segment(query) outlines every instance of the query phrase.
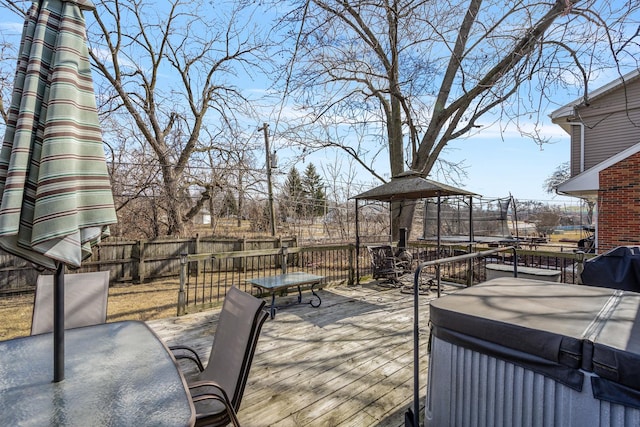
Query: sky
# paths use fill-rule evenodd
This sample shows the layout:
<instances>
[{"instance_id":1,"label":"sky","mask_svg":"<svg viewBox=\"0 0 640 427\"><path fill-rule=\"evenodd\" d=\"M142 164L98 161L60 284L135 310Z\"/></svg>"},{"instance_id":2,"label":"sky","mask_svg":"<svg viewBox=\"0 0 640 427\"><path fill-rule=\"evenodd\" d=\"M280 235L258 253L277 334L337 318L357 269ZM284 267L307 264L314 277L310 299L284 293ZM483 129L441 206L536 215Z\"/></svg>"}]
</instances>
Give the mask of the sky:
<instances>
[{"instance_id":1,"label":"sky","mask_svg":"<svg viewBox=\"0 0 640 427\"><path fill-rule=\"evenodd\" d=\"M488 129L477 135L464 139L452 141L442 156L449 161L464 162L465 177L461 177L458 184L450 184L478 194L487 199L503 198L511 195L518 200L536 200L555 204L578 203L578 199L545 192L544 182L561 164L569 160L570 152L570 136L558 126L549 122L549 126L545 126L545 135L551 137L553 142L540 147L530 139L521 136L514 131L505 133L501 136L497 129ZM317 153L308 157L304 163L298 162L295 167L302 173L308 162L313 163L320 171L323 165L335 162L334 157L325 153ZM362 191L380 184L367 173L358 173L355 180L364 186ZM384 158L378 162L377 172L388 178L388 160ZM280 165L286 165L290 159L286 151L279 150L278 155ZM272 144L272 148L278 149L277 137ZM444 182L444 180L431 177L428 178ZM285 177L281 175L279 180L284 181ZM281 170L284 174L289 170Z\"/></svg>"},{"instance_id":2,"label":"sky","mask_svg":"<svg viewBox=\"0 0 640 427\"><path fill-rule=\"evenodd\" d=\"M539 114L546 119L543 125L543 135L550 138L553 143L540 147L531 140L522 136L514 129L507 128L502 134L497 125L481 129L476 135L451 142L443 157L450 161L458 162L464 161L467 176L461 178L461 182L455 185L489 198L505 197L511 194L518 200L538 200L556 203L577 202L577 199L547 193L543 186L546 179L563 163L569 160L569 136L559 126L552 124L548 116L551 110ZM6 37L11 33L19 38L22 25L15 15L1 19L0 28ZM333 161L334 155L323 153L310 156L307 160L317 165ZM558 107L573 100L571 95L557 94ZM377 185L369 174L359 174L357 178L359 182ZM388 160L382 159L380 163L381 175L388 169ZM288 153L281 150L278 154L282 159L282 163L286 163ZM613 79L605 78L592 87L597 87ZM279 149L276 135L271 148ZM271 129L277 132L277 126L271 122ZM298 169L302 170L307 165L299 164ZM259 159L265 154L256 153ZM282 174L279 179L284 180Z\"/></svg>"},{"instance_id":3,"label":"sky","mask_svg":"<svg viewBox=\"0 0 640 427\"><path fill-rule=\"evenodd\" d=\"M432 176L428 178L450 184L478 194L487 199L503 198L511 195L518 200L533 200L557 204L579 204L579 199L547 192L544 183L562 163L567 162L570 157L570 137L560 126L553 124L548 116L557 106L541 115L543 119L541 128L542 136L549 139L549 143L539 146L530 138L521 135L515 128L508 126L501 132L498 124L484 128L474 135L466 138L451 141L441 156L449 162L462 162L467 176L460 177L460 182L454 183ZM295 164L301 173L309 162L313 163L320 171L323 165L335 164L335 154L328 154L323 152L310 155L302 162ZM289 162L294 154L279 148L276 128L271 145L272 149L278 150L279 163L286 168L291 166ZM357 173L355 182L362 185L362 191L381 184L362 168L362 173ZM388 180L389 176L388 159L383 155L376 163L376 172ZM286 170L280 170L280 180L284 182ZM567 96L566 103L572 102L574 98ZM346 159L346 154L336 154Z\"/></svg>"},{"instance_id":4,"label":"sky","mask_svg":"<svg viewBox=\"0 0 640 427\"><path fill-rule=\"evenodd\" d=\"M539 116L542 120L540 131L543 138L548 138L550 142L539 147L532 139L522 135L513 127L508 126L501 132L498 124L480 130L472 136L450 142L446 151L441 156L448 161L457 162L464 161L466 174L458 183L446 182L489 198L502 198L510 195L519 200L534 200L560 204L568 203L579 204L579 199L547 192L544 183L559 167L570 159L570 136L559 126L552 123L549 115L555 110L575 100L580 87L577 83L573 93L562 93L562 89L544 98L550 102L548 111L539 111ZM591 91L619 77L615 70L594 70L593 76L598 78L589 82ZM358 174L358 182L369 184L362 191L380 184L367 173ZM388 158L376 163L376 172L388 179L389 175ZM332 155L315 155L306 159L316 164L333 162ZM298 165L299 170L304 169L305 165ZM619 6L623 2L611 2ZM622 74L626 73L630 69L623 69ZM487 117L485 121L491 121L492 117ZM434 176L428 178L440 180Z\"/></svg>"},{"instance_id":5,"label":"sky","mask_svg":"<svg viewBox=\"0 0 640 427\"><path fill-rule=\"evenodd\" d=\"M510 194L516 199L549 201L558 203L577 199L548 193L544 187L545 180L563 163L569 160L570 152L570 137L558 126L550 123L545 128L545 134L553 141L540 147L531 140L514 132L509 132L502 138L496 129L483 132L466 140L454 141L445 156L451 160L465 160L467 176L464 180L464 188L488 198L504 197Z\"/></svg>"},{"instance_id":6,"label":"sky","mask_svg":"<svg viewBox=\"0 0 640 427\"><path fill-rule=\"evenodd\" d=\"M552 123L549 114L561 107L578 99L575 93L556 93L552 95L553 103L549 105L548 110L538 112L541 122L538 126L541 137L549 141L540 147L529 137L521 135L514 125L507 125L501 131L499 123L488 124L494 119L489 114L485 119L488 123L473 135L449 142L441 157L452 162L464 162L465 177L461 177L458 183L447 182L432 176L427 177L476 193L487 199L503 198L512 195L517 201L531 200L561 205L580 205L580 199L547 192L544 183L561 165L570 160L570 135L559 126ZM590 91L593 91L620 77L614 69L606 72L601 72L596 79L590 81ZM367 173L358 174L356 181L364 184L361 192L381 184ZM306 159L317 166L334 162L331 155L317 154ZM389 178L388 158L382 157L376 164L376 171L386 179ZM298 169L302 171L306 165L299 165ZM622 69L623 75L631 69ZM271 148L277 148L277 141ZM279 156L287 156L281 152ZM522 122L526 124L526 118Z\"/></svg>"}]
</instances>

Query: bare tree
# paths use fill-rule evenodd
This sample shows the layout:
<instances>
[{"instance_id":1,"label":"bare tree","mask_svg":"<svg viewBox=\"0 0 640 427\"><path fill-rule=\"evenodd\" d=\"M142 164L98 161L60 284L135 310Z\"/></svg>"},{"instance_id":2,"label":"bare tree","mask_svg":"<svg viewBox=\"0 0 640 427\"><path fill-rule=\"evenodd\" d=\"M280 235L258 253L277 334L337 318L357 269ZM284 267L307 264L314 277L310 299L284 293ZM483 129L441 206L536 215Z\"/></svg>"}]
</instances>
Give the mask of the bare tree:
<instances>
[{"instance_id":1,"label":"bare tree","mask_svg":"<svg viewBox=\"0 0 640 427\"><path fill-rule=\"evenodd\" d=\"M22 0L18 1L6 0L0 0L0 6L10 12L20 16L25 16L28 7L30 2Z\"/></svg>"},{"instance_id":2,"label":"bare tree","mask_svg":"<svg viewBox=\"0 0 640 427\"><path fill-rule=\"evenodd\" d=\"M2 119L0 128L4 129L8 119L8 110L11 100L11 92L13 85L13 80L9 71L3 66L0 70L0 116ZM11 61L7 61L7 51L11 45L0 41L0 64L6 64Z\"/></svg>"},{"instance_id":3,"label":"bare tree","mask_svg":"<svg viewBox=\"0 0 640 427\"><path fill-rule=\"evenodd\" d=\"M555 194L557 187L571 177L570 169L570 162L567 161L558 166L554 172L548 177L545 180L543 187L547 193Z\"/></svg>"},{"instance_id":4,"label":"bare tree","mask_svg":"<svg viewBox=\"0 0 640 427\"><path fill-rule=\"evenodd\" d=\"M331 163L323 165L323 170L327 184L327 202L329 206L328 215L324 218L325 224L325 231L328 238L336 238L341 241L353 240L355 237L355 210L354 201L348 202L351 198L363 190L356 182L357 173L354 166L355 160L352 158L343 159L336 156ZM332 229L336 231L337 236L331 236Z\"/></svg>"},{"instance_id":5,"label":"bare tree","mask_svg":"<svg viewBox=\"0 0 640 427\"><path fill-rule=\"evenodd\" d=\"M637 46L638 0L617 3L600 0L554 0L549 2L480 0L425 1L391 0L376 2L365 0L310 0L294 2L293 10L282 20L294 38L294 73L285 82L294 92L307 126L340 127L337 140L329 134L304 139L311 150L329 146L337 147L355 158L375 176L380 177L380 173L364 156L377 154L381 149L387 153L392 177L409 168L426 176L433 172L449 141L474 134L487 122L499 122L502 127L514 123L519 126L522 118L535 125L559 88L565 93L572 87L580 87L586 98L589 80L607 68L616 68L622 63L634 62L634 51ZM400 225L410 227L414 211L413 203L394 211L394 235ZM355 129L369 136L366 144L353 145L344 135ZM526 132L540 143L546 142L535 128Z\"/></svg>"},{"instance_id":6,"label":"bare tree","mask_svg":"<svg viewBox=\"0 0 640 427\"><path fill-rule=\"evenodd\" d=\"M238 129L240 117L250 114L250 101L239 88L239 83L256 72L265 70L267 49L253 20L251 5L244 2L217 2L215 8L208 2L175 0L160 3L135 0L98 2L94 17L95 21L88 29L93 63L99 74L101 112L104 117L113 116L123 121L113 132L126 137L126 149L132 159L133 171L157 178L150 194L139 192L154 203L154 208L159 210L156 220L164 223L157 232L170 235L182 234L185 226L210 199L212 190L217 185L215 174L205 174L203 170L211 171L220 158L219 149L226 149L221 142ZM105 135L107 139L114 137L114 133Z\"/></svg>"},{"instance_id":7,"label":"bare tree","mask_svg":"<svg viewBox=\"0 0 640 427\"><path fill-rule=\"evenodd\" d=\"M114 114L102 119L102 128L105 135L110 135L105 143L107 164L108 165L115 205L119 221L112 228L113 235L134 238L152 238L161 235L161 228L159 223L154 222L153 218L159 217L158 208L154 203L157 198L153 196L157 191L157 184L159 180L159 171L157 167L152 167L153 163L144 161L143 159L150 160L150 156L146 156L143 151L134 148L128 132L122 132L123 124L127 122L124 117L116 118Z\"/></svg>"},{"instance_id":8,"label":"bare tree","mask_svg":"<svg viewBox=\"0 0 640 427\"><path fill-rule=\"evenodd\" d=\"M263 170L256 169L257 159L253 152L263 148L254 135L247 135L243 134L235 136L227 142L226 149L219 151L219 155L221 167L216 171L219 175L218 181L224 185L224 191L231 191L236 199L237 203L237 227L241 227L242 222L242 218L246 216L245 211L245 205L248 197L254 194L264 194L264 190L263 186L265 173ZM214 198L210 200L210 210L213 216L214 208Z\"/></svg>"},{"instance_id":9,"label":"bare tree","mask_svg":"<svg viewBox=\"0 0 640 427\"><path fill-rule=\"evenodd\" d=\"M560 223L561 215L559 206L545 206L537 211L533 216L533 221L540 236L543 237L549 236Z\"/></svg>"}]
</instances>

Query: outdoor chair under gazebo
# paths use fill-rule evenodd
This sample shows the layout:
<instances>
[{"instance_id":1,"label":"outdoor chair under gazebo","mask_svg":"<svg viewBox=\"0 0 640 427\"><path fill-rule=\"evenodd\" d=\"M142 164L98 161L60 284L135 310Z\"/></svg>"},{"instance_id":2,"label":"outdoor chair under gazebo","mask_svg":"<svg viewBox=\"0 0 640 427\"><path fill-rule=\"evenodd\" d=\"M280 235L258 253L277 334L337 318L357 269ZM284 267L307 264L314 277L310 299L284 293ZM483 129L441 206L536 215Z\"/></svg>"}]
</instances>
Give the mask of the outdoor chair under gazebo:
<instances>
[{"instance_id":1,"label":"outdoor chair under gazebo","mask_svg":"<svg viewBox=\"0 0 640 427\"><path fill-rule=\"evenodd\" d=\"M366 246L371 259L372 269L372 275L374 279L382 279L389 282L393 286L399 286L400 278L405 275L410 274L412 270L411 260L402 258L396 255L391 245L378 245L374 246Z\"/></svg>"}]
</instances>

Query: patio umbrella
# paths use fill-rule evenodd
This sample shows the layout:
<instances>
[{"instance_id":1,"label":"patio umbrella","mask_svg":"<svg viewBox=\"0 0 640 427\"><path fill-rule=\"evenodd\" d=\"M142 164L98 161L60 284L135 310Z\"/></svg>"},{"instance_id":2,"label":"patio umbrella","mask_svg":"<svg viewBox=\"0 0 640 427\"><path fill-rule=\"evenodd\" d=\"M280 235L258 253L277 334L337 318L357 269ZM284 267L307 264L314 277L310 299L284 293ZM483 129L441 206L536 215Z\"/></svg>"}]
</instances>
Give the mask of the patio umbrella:
<instances>
[{"instance_id":1,"label":"patio umbrella","mask_svg":"<svg viewBox=\"0 0 640 427\"><path fill-rule=\"evenodd\" d=\"M46 0L33 2L24 25L7 126L0 154L0 248L48 270L56 270L54 282L54 382L64 378L64 306L63 287L65 266L80 267L82 260L91 255L91 247L110 233L107 225L117 223L109 177L107 171L88 54L85 23L82 10L91 10L95 6L88 0Z\"/></svg>"}]
</instances>

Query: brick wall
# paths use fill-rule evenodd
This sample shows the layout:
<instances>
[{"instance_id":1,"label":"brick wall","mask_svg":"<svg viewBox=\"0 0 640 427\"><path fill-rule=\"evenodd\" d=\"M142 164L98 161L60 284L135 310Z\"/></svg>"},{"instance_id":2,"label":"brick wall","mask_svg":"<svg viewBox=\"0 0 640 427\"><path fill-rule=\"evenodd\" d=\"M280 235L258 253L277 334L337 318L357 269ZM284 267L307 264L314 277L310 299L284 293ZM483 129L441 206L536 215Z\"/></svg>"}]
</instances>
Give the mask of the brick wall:
<instances>
[{"instance_id":1,"label":"brick wall","mask_svg":"<svg viewBox=\"0 0 640 427\"><path fill-rule=\"evenodd\" d=\"M598 198L598 252L603 253L617 246L640 245L640 152L631 156L600 172L599 176L600 188Z\"/></svg>"}]
</instances>

